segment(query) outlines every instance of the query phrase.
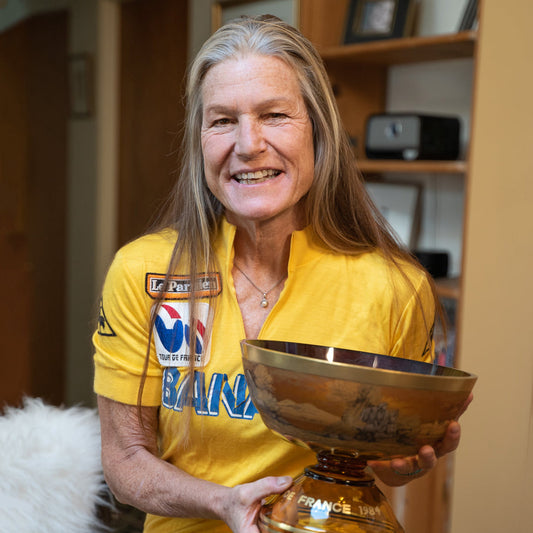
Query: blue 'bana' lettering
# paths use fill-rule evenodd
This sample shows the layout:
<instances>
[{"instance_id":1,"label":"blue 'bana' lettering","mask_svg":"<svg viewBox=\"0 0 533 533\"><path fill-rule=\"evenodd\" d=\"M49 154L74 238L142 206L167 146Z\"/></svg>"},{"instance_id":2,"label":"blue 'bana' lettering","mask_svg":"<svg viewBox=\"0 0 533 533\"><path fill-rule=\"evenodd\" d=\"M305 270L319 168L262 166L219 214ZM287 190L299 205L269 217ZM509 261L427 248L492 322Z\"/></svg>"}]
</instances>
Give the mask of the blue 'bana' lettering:
<instances>
[{"instance_id":1,"label":"blue 'bana' lettering","mask_svg":"<svg viewBox=\"0 0 533 533\"><path fill-rule=\"evenodd\" d=\"M164 369L162 395L162 404L165 408L181 412L187 400L194 409L197 415L204 416L219 416L221 402L228 414L232 418L252 420L257 411L247 392L247 384L243 374L238 374L232 389L230 385L226 374L216 373L212 375L208 389L206 391L206 377L204 372L194 371L193 394L189 399L190 374L182 375L176 367L168 367Z\"/></svg>"}]
</instances>

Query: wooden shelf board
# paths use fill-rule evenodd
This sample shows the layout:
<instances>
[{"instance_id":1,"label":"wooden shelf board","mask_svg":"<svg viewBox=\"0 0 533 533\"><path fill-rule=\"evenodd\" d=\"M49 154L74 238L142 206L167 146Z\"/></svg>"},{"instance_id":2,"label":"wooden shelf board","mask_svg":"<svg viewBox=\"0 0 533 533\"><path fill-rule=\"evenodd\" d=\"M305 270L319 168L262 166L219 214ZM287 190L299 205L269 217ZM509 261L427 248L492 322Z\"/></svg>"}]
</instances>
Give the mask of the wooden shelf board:
<instances>
[{"instance_id":1,"label":"wooden shelf board","mask_svg":"<svg viewBox=\"0 0 533 533\"><path fill-rule=\"evenodd\" d=\"M321 54L327 64L344 63L378 64L385 65L430 61L448 59L473 57L474 49L477 38L477 31L466 31L452 34L424 37L415 37L375 41L367 43L345 45L323 48Z\"/></svg>"},{"instance_id":2,"label":"wooden shelf board","mask_svg":"<svg viewBox=\"0 0 533 533\"><path fill-rule=\"evenodd\" d=\"M458 300L460 297L460 278L437 278L435 280L437 291L437 295L442 298L446 298Z\"/></svg>"},{"instance_id":3,"label":"wooden shelf board","mask_svg":"<svg viewBox=\"0 0 533 533\"><path fill-rule=\"evenodd\" d=\"M388 172L393 173L431 173L454 174L462 174L466 173L467 167L466 161L419 161L358 159L358 167L363 174L384 173Z\"/></svg>"}]
</instances>

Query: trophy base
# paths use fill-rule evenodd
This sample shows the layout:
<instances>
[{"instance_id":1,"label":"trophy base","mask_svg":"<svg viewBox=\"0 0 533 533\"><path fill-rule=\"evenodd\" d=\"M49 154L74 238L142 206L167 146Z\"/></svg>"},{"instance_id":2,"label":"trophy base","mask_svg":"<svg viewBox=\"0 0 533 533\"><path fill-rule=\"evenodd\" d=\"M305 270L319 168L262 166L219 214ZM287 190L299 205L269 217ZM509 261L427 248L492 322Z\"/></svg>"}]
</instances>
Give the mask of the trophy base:
<instances>
[{"instance_id":1,"label":"trophy base","mask_svg":"<svg viewBox=\"0 0 533 533\"><path fill-rule=\"evenodd\" d=\"M391 507L383 493L375 485L374 478L365 471L366 461L359 459L351 452L336 452L322 452L318 453L318 463L305 469L304 473L295 479L294 484L282 494L273 496L262 506L258 521L259 530L263 533L328 533L332 532L355 533L404 533L404 530L395 517Z\"/></svg>"}]
</instances>

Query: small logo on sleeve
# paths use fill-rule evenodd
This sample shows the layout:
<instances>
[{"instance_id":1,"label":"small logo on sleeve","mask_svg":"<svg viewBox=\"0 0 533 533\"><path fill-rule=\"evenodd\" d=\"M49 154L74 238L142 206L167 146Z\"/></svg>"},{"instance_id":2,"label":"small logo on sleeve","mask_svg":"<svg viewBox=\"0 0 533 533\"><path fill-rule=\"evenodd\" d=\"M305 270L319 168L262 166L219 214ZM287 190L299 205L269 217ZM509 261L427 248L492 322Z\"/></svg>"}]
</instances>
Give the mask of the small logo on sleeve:
<instances>
[{"instance_id":1,"label":"small logo on sleeve","mask_svg":"<svg viewBox=\"0 0 533 533\"><path fill-rule=\"evenodd\" d=\"M98 328L97 330L99 335L104 336L116 336L116 334L109 323L105 314L102 300L100 300L99 307Z\"/></svg>"},{"instance_id":2,"label":"small logo on sleeve","mask_svg":"<svg viewBox=\"0 0 533 533\"><path fill-rule=\"evenodd\" d=\"M177 275L171 276L165 289L165 274L147 273L146 276L145 290L150 297L155 299L163 292L163 298L167 300L188 300L192 294L192 288L190 276L186 275ZM199 274L196 283L195 293L198 298L202 298L212 296L218 296L221 292L221 281L219 272L216 272Z\"/></svg>"}]
</instances>

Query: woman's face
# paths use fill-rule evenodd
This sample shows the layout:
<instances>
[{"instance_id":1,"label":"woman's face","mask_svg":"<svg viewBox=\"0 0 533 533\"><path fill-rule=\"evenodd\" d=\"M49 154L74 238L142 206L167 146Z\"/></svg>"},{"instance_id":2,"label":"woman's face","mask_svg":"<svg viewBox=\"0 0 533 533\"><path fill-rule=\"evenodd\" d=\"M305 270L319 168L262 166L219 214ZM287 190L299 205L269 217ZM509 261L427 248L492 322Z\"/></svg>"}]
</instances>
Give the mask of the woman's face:
<instances>
[{"instance_id":1,"label":"woman's face","mask_svg":"<svg viewBox=\"0 0 533 533\"><path fill-rule=\"evenodd\" d=\"M211 191L226 208L226 214L230 222L265 221L283 214L295 214L298 202L311 186L314 173L314 155L312 127L295 73L283 60L274 57L250 54L238 59L228 59L211 68L206 75L202 86L203 116L201 138L207 184Z\"/></svg>"}]
</instances>

